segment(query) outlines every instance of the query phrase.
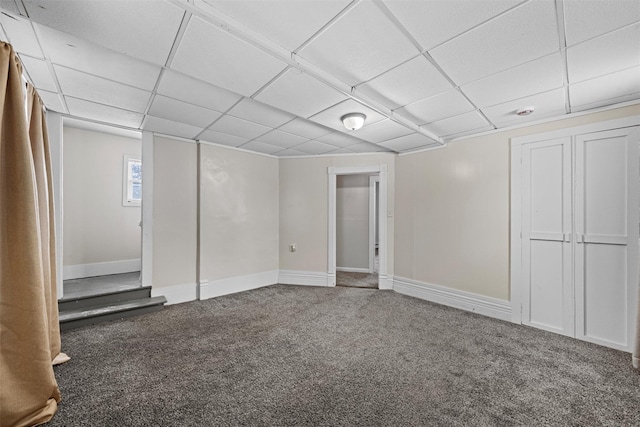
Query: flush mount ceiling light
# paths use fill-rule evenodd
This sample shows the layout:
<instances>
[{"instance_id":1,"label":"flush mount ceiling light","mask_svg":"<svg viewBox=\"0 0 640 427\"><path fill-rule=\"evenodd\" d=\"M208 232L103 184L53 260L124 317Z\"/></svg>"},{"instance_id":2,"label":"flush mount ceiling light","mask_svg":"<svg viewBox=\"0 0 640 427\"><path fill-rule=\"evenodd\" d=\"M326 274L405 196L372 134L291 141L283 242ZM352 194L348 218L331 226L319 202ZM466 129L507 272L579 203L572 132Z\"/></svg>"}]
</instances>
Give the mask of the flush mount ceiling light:
<instances>
[{"instance_id":1,"label":"flush mount ceiling light","mask_svg":"<svg viewBox=\"0 0 640 427\"><path fill-rule=\"evenodd\" d=\"M362 128L366 119L366 115L362 113L350 113L342 116L341 120L346 128L350 130L356 130Z\"/></svg>"},{"instance_id":2,"label":"flush mount ceiling light","mask_svg":"<svg viewBox=\"0 0 640 427\"><path fill-rule=\"evenodd\" d=\"M516 114L519 116L527 116L533 114L534 110L535 112L535 107L531 106L527 107L525 107L516 111Z\"/></svg>"}]
</instances>

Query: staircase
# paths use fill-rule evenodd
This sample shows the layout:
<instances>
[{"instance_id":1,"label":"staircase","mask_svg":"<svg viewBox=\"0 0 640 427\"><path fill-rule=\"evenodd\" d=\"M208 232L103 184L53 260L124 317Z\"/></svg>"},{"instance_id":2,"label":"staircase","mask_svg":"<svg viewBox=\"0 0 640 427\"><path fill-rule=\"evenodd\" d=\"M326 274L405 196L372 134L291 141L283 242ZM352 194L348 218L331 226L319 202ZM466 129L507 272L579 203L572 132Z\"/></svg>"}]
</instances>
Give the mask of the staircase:
<instances>
[{"instance_id":1,"label":"staircase","mask_svg":"<svg viewBox=\"0 0 640 427\"><path fill-rule=\"evenodd\" d=\"M62 331L84 326L158 311L162 310L163 306L167 301L165 296L151 297L151 286L130 289L84 296L65 298L58 300L60 327Z\"/></svg>"}]
</instances>

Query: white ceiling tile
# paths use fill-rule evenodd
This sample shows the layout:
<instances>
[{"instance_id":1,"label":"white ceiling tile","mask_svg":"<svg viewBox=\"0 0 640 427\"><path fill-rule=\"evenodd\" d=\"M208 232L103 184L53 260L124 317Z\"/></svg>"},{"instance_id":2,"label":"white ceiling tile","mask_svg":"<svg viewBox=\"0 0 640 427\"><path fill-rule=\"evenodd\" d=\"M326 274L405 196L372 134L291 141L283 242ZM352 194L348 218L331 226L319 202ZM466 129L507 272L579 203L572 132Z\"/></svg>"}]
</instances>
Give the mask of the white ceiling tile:
<instances>
[{"instance_id":1,"label":"white ceiling tile","mask_svg":"<svg viewBox=\"0 0 640 427\"><path fill-rule=\"evenodd\" d=\"M307 156L308 154L303 152L291 149L287 149L276 153L275 155L279 157L286 157L303 156Z\"/></svg>"},{"instance_id":2,"label":"white ceiling tile","mask_svg":"<svg viewBox=\"0 0 640 427\"><path fill-rule=\"evenodd\" d=\"M53 2L49 0L23 0L30 17L34 21L71 34L122 53L160 65L164 65L167 59L185 11L167 2L160 2L156 0L138 0L134 1L122 0L98 1L72 0L61 0Z\"/></svg>"},{"instance_id":3,"label":"white ceiling tile","mask_svg":"<svg viewBox=\"0 0 640 427\"><path fill-rule=\"evenodd\" d=\"M347 149L345 148L340 148L330 152L331 155L338 154L353 154L356 152Z\"/></svg>"},{"instance_id":4,"label":"white ceiling tile","mask_svg":"<svg viewBox=\"0 0 640 427\"><path fill-rule=\"evenodd\" d=\"M591 108L640 98L640 66L574 84L569 86L569 91L572 109L572 111L577 111L581 110L585 107Z\"/></svg>"},{"instance_id":5,"label":"white ceiling tile","mask_svg":"<svg viewBox=\"0 0 640 427\"><path fill-rule=\"evenodd\" d=\"M252 139L266 133L271 130L271 128L255 123L240 119L227 115L225 115L210 127L209 129L215 131L237 136L243 138Z\"/></svg>"},{"instance_id":6,"label":"white ceiling tile","mask_svg":"<svg viewBox=\"0 0 640 427\"><path fill-rule=\"evenodd\" d=\"M564 7L565 29L567 45L570 46L593 37L601 35L616 29L640 20L640 2L637 0L601 0L595 1L573 0L563 0Z\"/></svg>"},{"instance_id":7,"label":"white ceiling tile","mask_svg":"<svg viewBox=\"0 0 640 427\"><path fill-rule=\"evenodd\" d=\"M256 97L256 99L270 105L301 117L305 118L345 99L346 96L313 78L295 69L291 69L271 84Z\"/></svg>"},{"instance_id":8,"label":"white ceiling tile","mask_svg":"<svg viewBox=\"0 0 640 427\"><path fill-rule=\"evenodd\" d=\"M154 116L187 124L202 128L208 127L211 123L222 115L220 112L215 111L190 104L160 95L156 95L149 110L148 114Z\"/></svg>"},{"instance_id":9,"label":"white ceiling tile","mask_svg":"<svg viewBox=\"0 0 640 427\"><path fill-rule=\"evenodd\" d=\"M55 71L63 93L66 96L70 96L137 112L144 112L150 98L151 93L135 88L80 72L59 66L55 66Z\"/></svg>"},{"instance_id":10,"label":"white ceiling tile","mask_svg":"<svg viewBox=\"0 0 640 427\"><path fill-rule=\"evenodd\" d=\"M321 142L329 144L337 147L344 148L363 142L363 141L359 139L346 134L341 132L336 132L317 138L316 139Z\"/></svg>"},{"instance_id":11,"label":"white ceiling tile","mask_svg":"<svg viewBox=\"0 0 640 427\"><path fill-rule=\"evenodd\" d=\"M291 147L303 143L309 139L278 130L273 130L255 139L258 140L257 141L286 148L290 148Z\"/></svg>"},{"instance_id":12,"label":"white ceiling tile","mask_svg":"<svg viewBox=\"0 0 640 427\"><path fill-rule=\"evenodd\" d=\"M574 46L567 49L567 58L569 79L569 83L575 83L602 75L640 65L640 23L632 26Z\"/></svg>"},{"instance_id":13,"label":"white ceiling tile","mask_svg":"<svg viewBox=\"0 0 640 427\"><path fill-rule=\"evenodd\" d=\"M357 87L357 91L376 100L391 109L395 109L413 102L453 88L449 81L422 55L383 74L364 84Z\"/></svg>"},{"instance_id":14,"label":"white ceiling tile","mask_svg":"<svg viewBox=\"0 0 640 427\"><path fill-rule=\"evenodd\" d=\"M18 8L15 2L15 0L0 0L0 8L4 9L4 10L9 12L12 14L18 15L20 13Z\"/></svg>"},{"instance_id":15,"label":"white ceiling tile","mask_svg":"<svg viewBox=\"0 0 640 427\"><path fill-rule=\"evenodd\" d=\"M203 141L236 147L246 143L249 139L210 130L206 130L200 135L199 139Z\"/></svg>"},{"instance_id":16,"label":"white ceiling tile","mask_svg":"<svg viewBox=\"0 0 640 427\"><path fill-rule=\"evenodd\" d=\"M65 100L71 115L76 117L85 118L102 122L138 129L139 128L143 118L142 114L103 105L90 102L83 100L70 97L66 97Z\"/></svg>"},{"instance_id":17,"label":"white ceiling tile","mask_svg":"<svg viewBox=\"0 0 640 427\"><path fill-rule=\"evenodd\" d=\"M558 31L556 21L555 3L551 1L532 1L514 9L434 49L430 53L447 74L459 85L478 79L559 50Z\"/></svg>"},{"instance_id":18,"label":"white ceiling tile","mask_svg":"<svg viewBox=\"0 0 640 427\"><path fill-rule=\"evenodd\" d=\"M284 63L222 30L207 23L199 18L193 17L190 22L172 63L172 68L202 80L246 96L250 96L272 79L286 67Z\"/></svg>"},{"instance_id":19,"label":"white ceiling tile","mask_svg":"<svg viewBox=\"0 0 640 427\"><path fill-rule=\"evenodd\" d=\"M267 38L289 51L293 51L308 39L349 4L350 0L336 0L328 1L324 0L286 1L236 1L196 0L195 5L205 10L212 6Z\"/></svg>"},{"instance_id":20,"label":"white ceiling tile","mask_svg":"<svg viewBox=\"0 0 640 427\"><path fill-rule=\"evenodd\" d=\"M419 133L415 133L408 135L404 136L380 143L381 146L394 151L401 152L427 146L434 144L434 141Z\"/></svg>"},{"instance_id":21,"label":"white ceiling tile","mask_svg":"<svg viewBox=\"0 0 640 427\"><path fill-rule=\"evenodd\" d=\"M39 94L47 109L48 110L62 113L66 112L58 93L45 91L46 90L38 90L38 94Z\"/></svg>"},{"instance_id":22,"label":"white ceiling tile","mask_svg":"<svg viewBox=\"0 0 640 427\"><path fill-rule=\"evenodd\" d=\"M492 123L499 127L503 127L515 124L538 120L553 115L565 115L565 97L563 88L559 88L554 90L515 100L482 109L482 111ZM529 106L534 106L535 110L534 114L527 116L516 116L516 110Z\"/></svg>"},{"instance_id":23,"label":"white ceiling tile","mask_svg":"<svg viewBox=\"0 0 640 427\"><path fill-rule=\"evenodd\" d=\"M249 98L244 98L227 113L230 115L274 128L288 122L294 118L292 114L285 112Z\"/></svg>"},{"instance_id":24,"label":"white ceiling tile","mask_svg":"<svg viewBox=\"0 0 640 427\"><path fill-rule=\"evenodd\" d=\"M281 126L280 129L281 130L300 136L310 139L315 139L322 136L333 132L333 130L317 124L308 120L301 118L297 118Z\"/></svg>"},{"instance_id":25,"label":"white ceiling tile","mask_svg":"<svg viewBox=\"0 0 640 427\"><path fill-rule=\"evenodd\" d=\"M25 69L35 87L40 90L46 90L52 92L57 92L57 87L49 70L47 63L43 60L31 58L24 55L21 59Z\"/></svg>"},{"instance_id":26,"label":"white ceiling tile","mask_svg":"<svg viewBox=\"0 0 640 427\"><path fill-rule=\"evenodd\" d=\"M439 136L448 136L450 135L477 129L485 129L490 125L477 111L472 111L467 113L435 122L424 126L427 129Z\"/></svg>"},{"instance_id":27,"label":"white ceiling tile","mask_svg":"<svg viewBox=\"0 0 640 427\"><path fill-rule=\"evenodd\" d=\"M348 150L352 152L359 153L385 152L391 151L390 150L382 146L370 143L364 142L362 143L356 144L348 147Z\"/></svg>"},{"instance_id":28,"label":"white ceiling tile","mask_svg":"<svg viewBox=\"0 0 640 427\"><path fill-rule=\"evenodd\" d=\"M190 139L194 139L202 130L202 128L197 127L165 119L147 115L142 125L142 129L150 131L175 136Z\"/></svg>"},{"instance_id":29,"label":"white ceiling tile","mask_svg":"<svg viewBox=\"0 0 640 427\"><path fill-rule=\"evenodd\" d=\"M473 82L462 86L462 90L477 107L484 107L494 105L563 86L563 57L559 52L544 57Z\"/></svg>"},{"instance_id":30,"label":"white ceiling tile","mask_svg":"<svg viewBox=\"0 0 640 427\"><path fill-rule=\"evenodd\" d=\"M402 125L397 123L390 119L388 119L372 124L368 124L358 130L351 132L352 135L359 138L370 142L377 143L390 139L406 135L413 132L412 130Z\"/></svg>"},{"instance_id":31,"label":"white ceiling tile","mask_svg":"<svg viewBox=\"0 0 640 427\"><path fill-rule=\"evenodd\" d=\"M38 42L38 40L34 32L30 21L18 15L8 14L1 13L0 16L0 22L9 41L17 52L39 58L43 58L43 53Z\"/></svg>"},{"instance_id":32,"label":"white ceiling tile","mask_svg":"<svg viewBox=\"0 0 640 427\"><path fill-rule=\"evenodd\" d=\"M386 117L365 106L351 99L348 99L321 112L308 118L315 122L333 129L341 131L347 131L347 130L340 119L343 115L356 112L365 114L366 116L365 124L367 125L375 123L385 119Z\"/></svg>"},{"instance_id":33,"label":"white ceiling tile","mask_svg":"<svg viewBox=\"0 0 640 427\"><path fill-rule=\"evenodd\" d=\"M221 112L225 112L242 98L242 96L218 87L190 77L176 71L170 69L166 69L163 74L158 87L157 92L158 93L196 105Z\"/></svg>"},{"instance_id":34,"label":"white ceiling tile","mask_svg":"<svg viewBox=\"0 0 640 427\"><path fill-rule=\"evenodd\" d=\"M522 2L522 0L505 0L461 1L426 1L404 0L384 0L385 4L402 24L421 45L425 49L430 49L458 35Z\"/></svg>"},{"instance_id":35,"label":"white ceiling tile","mask_svg":"<svg viewBox=\"0 0 640 427\"><path fill-rule=\"evenodd\" d=\"M351 86L366 81L399 64L417 55L419 51L382 12L374 3L368 2L361 2L300 51L300 56Z\"/></svg>"},{"instance_id":36,"label":"white ceiling tile","mask_svg":"<svg viewBox=\"0 0 640 427\"><path fill-rule=\"evenodd\" d=\"M336 150L336 147L331 145L325 144L321 142L317 141L309 141L305 143L297 146L296 145L295 150L308 154L312 154L315 155L328 153L332 151Z\"/></svg>"},{"instance_id":37,"label":"white ceiling tile","mask_svg":"<svg viewBox=\"0 0 640 427\"><path fill-rule=\"evenodd\" d=\"M407 118L417 124L423 124L437 121L449 117L458 115L475 109L457 90L453 89L446 92L416 102L399 109L395 111L402 116Z\"/></svg>"},{"instance_id":38,"label":"white ceiling tile","mask_svg":"<svg viewBox=\"0 0 640 427\"><path fill-rule=\"evenodd\" d=\"M250 141L239 148L254 151L266 154L273 154L279 151L281 151L284 149L281 147L272 145L256 141Z\"/></svg>"},{"instance_id":39,"label":"white ceiling tile","mask_svg":"<svg viewBox=\"0 0 640 427\"><path fill-rule=\"evenodd\" d=\"M41 35L43 47L53 63L126 84L150 91L155 87L161 68L126 55L98 45L69 34L42 26L38 26Z\"/></svg>"}]
</instances>

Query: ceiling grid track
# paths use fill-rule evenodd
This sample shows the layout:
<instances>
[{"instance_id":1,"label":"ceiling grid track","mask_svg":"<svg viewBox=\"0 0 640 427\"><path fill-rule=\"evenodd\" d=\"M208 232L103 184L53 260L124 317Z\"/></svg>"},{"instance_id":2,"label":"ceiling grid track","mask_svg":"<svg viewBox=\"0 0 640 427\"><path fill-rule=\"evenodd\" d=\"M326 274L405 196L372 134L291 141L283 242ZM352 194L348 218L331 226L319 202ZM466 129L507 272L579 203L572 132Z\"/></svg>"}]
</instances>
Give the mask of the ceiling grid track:
<instances>
[{"instance_id":1,"label":"ceiling grid track","mask_svg":"<svg viewBox=\"0 0 640 427\"><path fill-rule=\"evenodd\" d=\"M65 115L70 113L65 97L63 94L60 83L54 68L50 57L46 54L44 48L43 50L41 39L43 38L40 32L38 27L31 21L29 21L38 44L38 46L43 55L43 57L50 73L53 81L56 87L57 94L62 106L63 106Z\"/></svg>"},{"instance_id":2,"label":"ceiling grid track","mask_svg":"<svg viewBox=\"0 0 640 427\"><path fill-rule=\"evenodd\" d=\"M493 123L488 118L462 90L458 84L453 80L437 62L406 29L389 9L383 4L381 0L373 0L374 2L385 15L396 27L422 54L437 70L454 88L461 95L465 98L465 99L484 120L495 129L498 127Z\"/></svg>"},{"instance_id":3,"label":"ceiling grid track","mask_svg":"<svg viewBox=\"0 0 640 427\"><path fill-rule=\"evenodd\" d=\"M167 0L171 3L185 10L241 40L246 42L264 52L302 71L306 74L350 98L379 113L440 144L445 143L440 137L426 129L422 128L409 120L396 114L390 109L371 99L362 95L355 95L351 93L351 87L345 83L293 53L288 51L238 22L219 12L205 11L185 2L178 0Z\"/></svg>"},{"instance_id":4,"label":"ceiling grid track","mask_svg":"<svg viewBox=\"0 0 640 427\"><path fill-rule=\"evenodd\" d=\"M568 69L567 47L566 38L566 33L564 13L564 0L555 0L556 12L556 17L558 29L559 45L560 51L562 55L562 59L561 64L562 68L561 73L562 71L563 86L565 98L565 112L570 115L571 111L571 107L569 86Z\"/></svg>"},{"instance_id":5,"label":"ceiling grid track","mask_svg":"<svg viewBox=\"0 0 640 427\"><path fill-rule=\"evenodd\" d=\"M186 31L188 25L193 15L187 11L185 11L171 48L164 65L161 69L152 91L151 95L143 113L143 118L142 123L144 123L157 94L157 91L166 69L170 67Z\"/></svg>"}]
</instances>

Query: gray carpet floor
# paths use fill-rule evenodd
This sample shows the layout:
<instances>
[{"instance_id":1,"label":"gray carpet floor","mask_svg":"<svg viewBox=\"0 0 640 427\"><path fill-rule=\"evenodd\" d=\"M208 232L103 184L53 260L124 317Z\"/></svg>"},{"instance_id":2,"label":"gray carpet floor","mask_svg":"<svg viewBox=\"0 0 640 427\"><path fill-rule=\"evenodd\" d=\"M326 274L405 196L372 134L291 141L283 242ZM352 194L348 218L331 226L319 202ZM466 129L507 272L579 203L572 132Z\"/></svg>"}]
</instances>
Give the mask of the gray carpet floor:
<instances>
[{"instance_id":1,"label":"gray carpet floor","mask_svg":"<svg viewBox=\"0 0 640 427\"><path fill-rule=\"evenodd\" d=\"M73 360L54 369L64 397L51 426L131 426L324 425L400 426L405 425L454 426L556 425L561 426L640 426L640 377L630 366L630 354L419 300L389 291L349 288L328 288L276 285L225 297L170 306L161 312L63 332L63 349Z\"/></svg>"}]
</instances>

